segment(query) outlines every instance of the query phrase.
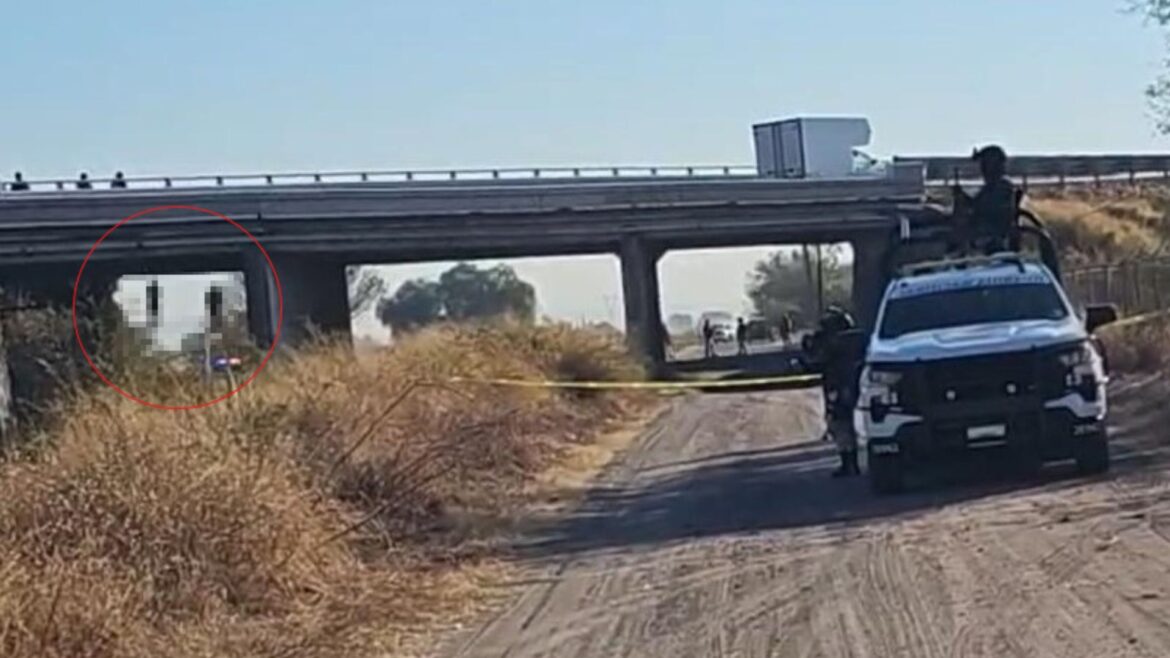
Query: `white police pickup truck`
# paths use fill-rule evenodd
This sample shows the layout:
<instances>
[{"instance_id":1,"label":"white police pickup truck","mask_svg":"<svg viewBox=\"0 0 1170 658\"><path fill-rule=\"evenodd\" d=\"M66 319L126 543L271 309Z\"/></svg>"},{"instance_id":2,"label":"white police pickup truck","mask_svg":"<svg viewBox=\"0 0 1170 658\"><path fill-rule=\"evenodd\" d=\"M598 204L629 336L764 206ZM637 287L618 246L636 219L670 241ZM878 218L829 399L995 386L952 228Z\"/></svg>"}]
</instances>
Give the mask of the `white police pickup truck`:
<instances>
[{"instance_id":1,"label":"white police pickup truck","mask_svg":"<svg viewBox=\"0 0 1170 658\"><path fill-rule=\"evenodd\" d=\"M1006 466L1032 470L1049 461L1073 458L1083 473L1107 471L1110 459L1106 423L1106 367L1100 346L1091 334L1096 328L1117 319L1113 307L1091 307L1079 313L1051 270L1040 262L1014 253L915 264L901 270L887 286L861 368L853 425L865 447L871 484L879 494L900 490L907 471L989 450L1001 451Z\"/></svg>"}]
</instances>

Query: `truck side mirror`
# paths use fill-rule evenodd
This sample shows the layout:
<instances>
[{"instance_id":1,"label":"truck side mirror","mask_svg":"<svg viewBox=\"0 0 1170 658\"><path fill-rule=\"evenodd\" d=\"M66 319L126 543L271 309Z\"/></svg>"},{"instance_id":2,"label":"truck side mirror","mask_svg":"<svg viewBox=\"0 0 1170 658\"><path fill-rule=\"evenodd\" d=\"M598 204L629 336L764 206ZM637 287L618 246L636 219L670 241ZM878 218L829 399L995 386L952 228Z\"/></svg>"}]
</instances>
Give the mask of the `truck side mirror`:
<instances>
[{"instance_id":1,"label":"truck side mirror","mask_svg":"<svg viewBox=\"0 0 1170 658\"><path fill-rule=\"evenodd\" d=\"M1116 307L1110 304L1094 305L1086 307L1085 322L1086 329L1091 333L1095 332L1099 328L1117 321L1118 315Z\"/></svg>"}]
</instances>

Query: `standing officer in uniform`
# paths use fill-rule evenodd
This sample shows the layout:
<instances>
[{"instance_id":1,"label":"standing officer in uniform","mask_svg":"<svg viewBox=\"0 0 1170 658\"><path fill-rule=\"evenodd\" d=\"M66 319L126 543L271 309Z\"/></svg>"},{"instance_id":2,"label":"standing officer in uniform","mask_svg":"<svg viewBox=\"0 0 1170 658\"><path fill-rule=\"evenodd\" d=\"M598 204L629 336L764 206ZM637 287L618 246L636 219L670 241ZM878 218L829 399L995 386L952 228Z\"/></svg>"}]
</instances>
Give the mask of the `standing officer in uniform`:
<instances>
[{"instance_id":1,"label":"standing officer in uniform","mask_svg":"<svg viewBox=\"0 0 1170 658\"><path fill-rule=\"evenodd\" d=\"M858 342L847 338L844 333L857 327L855 321L845 310L834 306L829 309L821 320L820 338L824 367L822 380L828 435L834 440L841 462L833 477L844 477L860 475L857 441L852 419L858 381L858 370L862 355L856 353L859 346Z\"/></svg>"},{"instance_id":2,"label":"standing officer in uniform","mask_svg":"<svg viewBox=\"0 0 1170 658\"><path fill-rule=\"evenodd\" d=\"M956 183L953 188L956 214L962 213L967 218L971 246L988 254L1006 250L1015 251L1019 250L1018 217L1019 193L1006 174L1008 160L1005 151L997 145L991 145L975 151L972 158L978 162L984 185L974 197L970 196Z\"/></svg>"},{"instance_id":3,"label":"standing officer in uniform","mask_svg":"<svg viewBox=\"0 0 1170 658\"><path fill-rule=\"evenodd\" d=\"M784 347L788 347L791 341L794 328L794 324L791 313L785 312L780 320L779 327L779 336Z\"/></svg>"},{"instance_id":4,"label":"standing officer in uniform","mask_svg":"<svg viewBox=\"0 0 1170 658\"><path fill-rule=\"evenodd\" d=\"M709 318L704 318L701 330L702 338L704 346L704 358L710 358L714 356L713 343L714 330L710 322Z\"/></svg>"},{"instance_id":5,"label":"standing officer in uniform","mask_svg":"<svg viewBox=\"0 0 1170 658\"><path fill-rule=\"evenodd\" d=\"M737 318L736 330L737 350L737 355L747 355L747 350L746 346L747 340L747 327L742 317Z\"/></svg>"}]
</instances>

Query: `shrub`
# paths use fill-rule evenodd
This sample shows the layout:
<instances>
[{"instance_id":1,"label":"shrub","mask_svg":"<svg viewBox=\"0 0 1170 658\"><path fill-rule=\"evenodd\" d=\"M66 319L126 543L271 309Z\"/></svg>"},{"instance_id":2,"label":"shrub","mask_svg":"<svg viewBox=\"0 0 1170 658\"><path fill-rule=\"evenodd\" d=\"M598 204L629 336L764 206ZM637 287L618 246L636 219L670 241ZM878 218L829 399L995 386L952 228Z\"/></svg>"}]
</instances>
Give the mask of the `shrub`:
<instances>
[{"instance_id":1,"label":"shrub","mask_svg":"<svg viewBox=\"0 0 1170 658\"><path fill-rule=\"evenodd\" d=\"M1111 369L1116 372L1123 373L1158 372L1170 366L1170 314L1163 312L1154 314L1127 319L1110 326L1103 328L1100 335L1108 355Z\"/></svg>"},{"instance_id":2,"label":"shrub","mask_svg":"<svg viewBox=\"0 0 1170 658\"><path fill-rule=\"evenodd\" d=\"M612 392L583 400L551 390L450 382L450 377L543 379L574 376L617 380L638 376L638 369L612 337L560 327L484 326L432 328L393 348L355 356L349 345L323 340L282 360L236 398L206 410L168 413L136 405L107 390L74 390L64 409L0 468L0 653L6 656L364 656L402 649L406 631L439 614L465 613L476 599L474 585L485 546L454 520L471 511L486 518L506 516L530 482L569 445L594 436L633 405L635 398ZM208 399L213 395L197 377L138 378L153 400Z\"/></svg>"}]
</instances>

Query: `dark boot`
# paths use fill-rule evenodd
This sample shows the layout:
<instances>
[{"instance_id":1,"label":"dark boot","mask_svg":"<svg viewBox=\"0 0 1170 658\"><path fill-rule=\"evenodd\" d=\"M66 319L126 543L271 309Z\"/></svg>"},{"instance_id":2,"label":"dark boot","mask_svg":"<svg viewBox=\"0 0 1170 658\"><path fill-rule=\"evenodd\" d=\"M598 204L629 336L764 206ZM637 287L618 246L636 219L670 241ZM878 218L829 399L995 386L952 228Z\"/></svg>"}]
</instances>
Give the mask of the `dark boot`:
<instances>
[{"instance_id":1,"label":"dark boot","mask_svg":"<svg viewBox=\"0 0 1170 658\"><path fill-rule=\"evenodd\" d=\"M860 476L861 472L859 466L857 450L854 450L846 453L846 462L850 475L855 476Z\"/></svg>"},{"instance_id":2,"label":"dark boot","mask_svg":"<svg viewBox=\"0 0 1170 658\"><path fill-rule=\"evenodd\" d=\"M832 473L832 477L836 478L857 476L861 474L858 462L858 455L856 451L839 452L841 462L839 468Z\"/></svg>"},{"instance_id":3,"label":"dark boot","mask_svg":"<svg viewBox=\"0 0 1170 658\"><path fill-rule=\"evenodd\" d=\"M848 464L848 457L850 453L846 452L839 452L839 456L841 461L840 466L836 470L832 472L831 476L834 478L848 477L851 473Z\"/></svg>"}]
</instances>

